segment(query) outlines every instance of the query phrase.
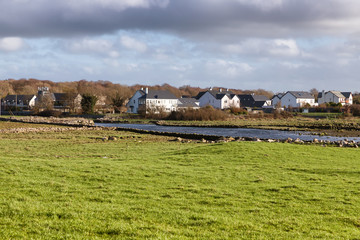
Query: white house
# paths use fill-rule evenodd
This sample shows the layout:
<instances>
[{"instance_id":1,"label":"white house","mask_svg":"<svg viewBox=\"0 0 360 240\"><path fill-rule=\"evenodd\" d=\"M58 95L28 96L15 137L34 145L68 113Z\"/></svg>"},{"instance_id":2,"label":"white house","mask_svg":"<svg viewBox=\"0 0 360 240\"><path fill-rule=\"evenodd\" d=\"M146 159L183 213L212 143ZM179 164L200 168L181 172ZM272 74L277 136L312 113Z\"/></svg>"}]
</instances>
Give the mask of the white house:
<instances>
[{"instance_id":1,"label":"white house","mask_svg":"<svg viewBox=\"0 0 360 240\"><path fill-rule=\"evenodd\" d=\"M300 91L288 91L280 98L281 106L285 106L287 108L291 107L296 108L303 107L308 104L311 106L317 106L317 103L315 103L315 97L308 92Z\"/></svg>"},{"instance_id":2,"label":"white house","mask_svg":"<svg viewBox=\"0 0 360 240\"><path fill-rule=\"evenodd\" d=\"M198 109L200 108L200 104L198 100L194 98L179 98L178 101L178 105L177 110L186 109L190 109L188 108L194 109Z\"/></svg>"},{"instance_id":3,"label":"white house","mask_svg":"<svg viewBox=\"0 0 360 240\"><path fill-rule=\"evenodd\" d=\"M168 91L164 90L150 90L147 88L144 90L139 90L132 96L127 104L129 114L130 113L139 113L139 109L142 110L146 110L146 112L152 111L157 112L169 112L177 110L178 103L178 99L175 95Z\"/></svg>"},{"instance_id":4,"label":"white house","mask_svg":"<svg viewBox=\"0 0 360 240\"><path fill-rule=\"evenodd\" d=\"M37 95L7 95L1 102L2 105L5 110L11 108L28 109L30 109L34 107L35 106L36 96Z\"/></svg>"},{"instance_id":5,"label":"white house","mask_svg":"<svg viewBox=\"0 0 360 240\"><path fill-rule=\"evenodd\" d=\"M128 109L127 112L130 113L138 113L139 103L139 98L146 94L146 92L142 89L137 91L136 91L134 95L131 97L126 105L127 109Z\"/></svg>"},{"instance_id":6,"label":"white house","mask_svg":"<svg viewBox=\"0 0 360 240\"><path fill-rule=\"evenodd\" d=\"M240 101L239 97L235 94L228 90L224 91L220 88L219 91L215 91L211 89L207 90L209 91L204 91L199 93L195 98L198 99L199 103L200 103L200 107L204 107L209 105L215 108L220 109L227 109L231 107L235 107L240 108Z\"/></svg>"},{"instance_id":7,"label":"white house","mask_svg":"<svg viewBox=\"0 0 360 240\"><path fill-rule=\"evenodd\" d=\"M330 91L326 92L323 90L322 92L318 94L318 102L319 104L328 103L332 102L337 104L340 103L343 105L350 105L353 103L353 99L352 94L351 92Z\"/></svg>"}]
</instances>

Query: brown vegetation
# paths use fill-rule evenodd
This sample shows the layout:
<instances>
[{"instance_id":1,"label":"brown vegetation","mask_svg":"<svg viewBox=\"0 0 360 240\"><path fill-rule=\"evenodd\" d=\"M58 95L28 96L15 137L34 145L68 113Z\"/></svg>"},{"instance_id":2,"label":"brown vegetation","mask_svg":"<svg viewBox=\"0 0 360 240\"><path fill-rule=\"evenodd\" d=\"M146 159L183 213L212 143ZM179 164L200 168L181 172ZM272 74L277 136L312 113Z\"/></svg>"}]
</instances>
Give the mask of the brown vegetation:
<instances>
[{"instance_id":1,"label":"brown vegetation","mask_svg":"<svg viewBox=\"0 0 360 240\"><path fill-rule=\"evenodd\" d=\"M179 111L173 112L169 115L167 119L172 120L192 120L199 121L220 120L225 120L230 117L229 116L226 112L216 109L210 106L206 106L208 107L197 109L186 109Z\"/></svg>"},{"instance_id":2,"label":"brown vegetation","mask_svg":"<svg viewBox=\"0 0 360 240\"><path fill-rule=\"evenodd\" d=\"M167 84L151 86L136 84L138 85L129 86L120 84L116 84L109 81L105 81L101 80L97 81L89 81L83 80L71 82L54 82L47 80L40 80L31 78L29 79L22 79L16 80L14 79L0 80L0 97L3 97L9 94L36 94L38 87L49 87L51 92L66 93L72 93L89 94L99 96L107 96L107 104L113 104L113 100L115 100L116 107L120 107L118 103L125 104L123 100L125 98L127 99L133 95L138 89L147 87L154 90L167 90L174 94L176 97L187 96L196 96L201 91L208 90L197 87L192 87L187 85L177 88ZM270 97L274 94L273 93L262 89L252 90L229 89L236 94L242 94L253 93Z\"/></svg>"}]
</instances>

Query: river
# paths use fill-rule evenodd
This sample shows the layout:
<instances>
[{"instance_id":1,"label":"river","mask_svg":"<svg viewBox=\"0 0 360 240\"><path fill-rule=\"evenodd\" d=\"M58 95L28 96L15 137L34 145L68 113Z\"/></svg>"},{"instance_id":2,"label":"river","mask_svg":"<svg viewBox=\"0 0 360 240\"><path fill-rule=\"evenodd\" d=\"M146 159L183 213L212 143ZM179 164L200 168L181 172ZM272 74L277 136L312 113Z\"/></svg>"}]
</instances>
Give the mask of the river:
<instances>
[{"instance_id":1,"label":"river","mask_svg":"<svg viewBox=\"0 0 360 240\"><path fill-rule=\"evenodd\" d=\"M270 130L259 129L243 128L222 128L200 127L161 126L153 124L130 124L108 123L96 123L95 126L128 128L163 132L186 133L194 133L198 134L211 135L233 137L256 137L262 139L277 139L281 140L289 138L295 139L298 138L304 141L310 141L316 138L319 140L324 140L335 141L347 139L348 140L353 140L360 143L360 137L347 137L323 136L313 135L309 132L299 131L292 131Z\"/></svg>"}]
</instances>

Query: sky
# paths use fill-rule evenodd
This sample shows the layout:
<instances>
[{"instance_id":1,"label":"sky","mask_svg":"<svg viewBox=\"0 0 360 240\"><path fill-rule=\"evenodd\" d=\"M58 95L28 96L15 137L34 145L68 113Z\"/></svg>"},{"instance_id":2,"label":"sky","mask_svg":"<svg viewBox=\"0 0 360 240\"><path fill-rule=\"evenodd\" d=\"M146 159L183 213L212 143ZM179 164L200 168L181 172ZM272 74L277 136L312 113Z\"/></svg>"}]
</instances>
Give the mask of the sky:
<instances>
[{"instance_id":1,"label":"sky","mask_svg":"<svg viewBox=\"0 0 360 240\"><path fill-rule=\"evenodd\" d=\"M59 82L85 79L91 81L104 80L127 85L141 84L154 85L167 83L178 87L186 85L205 88L215 86L240 89L263 89L279 92L290 90L309 90L313 88L320 90L360 91L360 1L354 0L143 0L0 0L0 79L34 78Z\"/></svg>"}]
</instances>

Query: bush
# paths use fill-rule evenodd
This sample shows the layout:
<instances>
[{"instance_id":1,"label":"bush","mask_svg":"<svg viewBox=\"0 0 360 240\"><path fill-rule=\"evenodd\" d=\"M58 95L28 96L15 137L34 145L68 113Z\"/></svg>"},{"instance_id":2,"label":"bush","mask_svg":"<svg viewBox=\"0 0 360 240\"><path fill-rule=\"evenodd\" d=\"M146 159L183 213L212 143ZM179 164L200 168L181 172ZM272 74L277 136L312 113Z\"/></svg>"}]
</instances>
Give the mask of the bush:
<instances>
[{"instance_id":1,"label":"bush","mask_svg":"<svg viewBox=\"0 0 360 240\"><path fill-rule=\"evenodd\" d=\"M225 120L230 116L221 110L217 109L215 109L210 106L206 106L206 107L198 109L187 109L171 112L167 119L170 120L179 120L198 121L204 121L221 120Z\"/></svg>"},{"instance_id":2,"label":"bush","mask_svg":"<svg viewBox=\"0 0 360 240\"><path fill-rule=\"evenodd\" d=\"M360 105L356 104L354 105L352 105L350 109L351 109L351 114L352 112L353 116L360 116Z\"/></svg>"},{"instance_id":3,"label":"bush","mask_svg":"<svg viewBox=\"0 0 360 240\"><path fill-rule=\"evenodd\" d=\"M245 115L249 113L244 109L235 107L231 107L229 110L231 111L229 112L235 115Z\"/></svg>"},{"instance_id":4,"label":"bush","mask_svg":"<svg viewBox=\"0 0 360 240\"><path fill-rule=\"evenodd\" d=\"M62 114L62 112L54 110L45 110L40 112L36 115L38 116L47 117L60 117Z\"/></svg>"}]
</instances>

